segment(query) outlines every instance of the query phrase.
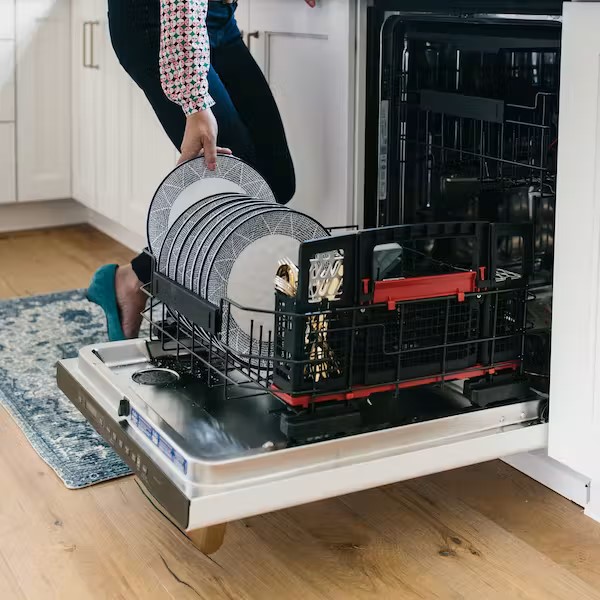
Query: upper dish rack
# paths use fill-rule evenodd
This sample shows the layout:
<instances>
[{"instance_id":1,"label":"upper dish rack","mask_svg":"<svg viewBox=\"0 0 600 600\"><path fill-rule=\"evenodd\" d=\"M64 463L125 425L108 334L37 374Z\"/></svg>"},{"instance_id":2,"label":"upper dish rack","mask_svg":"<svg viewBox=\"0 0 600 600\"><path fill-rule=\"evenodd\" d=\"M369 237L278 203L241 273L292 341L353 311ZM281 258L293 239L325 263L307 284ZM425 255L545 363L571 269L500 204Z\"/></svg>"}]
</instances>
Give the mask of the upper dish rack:
<instances>
[{"instance_id":1,"label":"upper dish rack","mask_svg":"<svg viewBox=\"0 0 600 600\"><path fill-rule=\"evenodd\" d=\"M537 281L551 282L554 245L554 225L558 128L558 92L560 76L560 29L547 25L515 23L510 28L501 22L463 19L431 20L427 15L402 15L388 18L382 33L382 60L379 87L379 151L376 222L380 226L406 222L458 220L483 220L493 222L534 222L535 269ZM507 260L519 256L520 250L515 240L506 240L499 251Z\"/></svg>"}]
</instances>

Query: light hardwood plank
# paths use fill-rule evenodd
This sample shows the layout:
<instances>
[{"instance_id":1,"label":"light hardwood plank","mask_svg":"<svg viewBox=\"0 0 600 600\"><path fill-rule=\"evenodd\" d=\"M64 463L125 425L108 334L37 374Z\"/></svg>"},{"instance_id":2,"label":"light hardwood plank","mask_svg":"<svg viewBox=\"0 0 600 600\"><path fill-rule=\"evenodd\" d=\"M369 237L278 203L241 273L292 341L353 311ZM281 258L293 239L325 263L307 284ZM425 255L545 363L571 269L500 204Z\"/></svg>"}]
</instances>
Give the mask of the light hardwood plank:
<instances>
[{"instance_id":1,"label":"light hardwood plank","mask_svg":"<svg viewBox=\"0 0 600 600\"><path fill-rule=\"evenodd\" d=\"M436 475L428 478L445 489L447 493L459 498L475 510L484 515L549 557L558 564L572 572L596 589L600 591L600 527L584 515L580 507L568 501L501 461L496 461Z\"/></svg>"},{"instance_id":2,"label":"light hardwood plank","mask_svg":"<svg viewBox=\"0 0 600 600\"><path fill-rule=\"evenodd\" d=\"M133 253L96 230L88 226L78 226L52 230L44 230L0 236L0 297L5 298L9 297L41 294L77 288L86 286L93 271L102 264L109 262L125 263L132 259Z\"/></svg>"}]
</instances>

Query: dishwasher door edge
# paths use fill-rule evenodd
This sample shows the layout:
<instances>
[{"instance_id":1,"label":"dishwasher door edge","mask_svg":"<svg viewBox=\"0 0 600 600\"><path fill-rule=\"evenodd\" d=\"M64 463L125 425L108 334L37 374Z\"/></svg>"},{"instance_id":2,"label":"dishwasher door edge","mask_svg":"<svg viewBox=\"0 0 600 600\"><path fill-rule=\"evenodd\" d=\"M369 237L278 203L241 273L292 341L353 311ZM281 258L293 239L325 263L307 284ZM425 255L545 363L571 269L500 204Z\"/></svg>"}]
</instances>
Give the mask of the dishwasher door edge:
<instances>
[{"instance_id":1,"label":"dishwasher door edge","mask_svg":"<svg viewBox=\"0 0 600 600\"><path fill-rule=\"evenodd\" d=\"M315 472L305 473L287 478L228 491L223 494L193 498L190 505L189 524L191 528L200 528L343 495L500 458L547 447L548 423L538 423L505 430L488 431L444 444L437 440L431 440L431 445L381 458ZM427 434L427 423L422 423L424 438ZM485 409L497 414L503 409Z\"/></svg>"},{"instance_id":2,"label":"dishwasher door edge","mask_svg":"<svg viewBox=\"0 0 600 600\"><path fill-rule=\"evenodd\" d=\"M86 379L79 370L77 358L57 362L57 381L59 389L63 392L100 435L117 453L179 527L184 530L188 528L190 501L181 487L166 474L164 468L144 446L143 439L128 427L121 425L111 413L109 406L90 392L85 383Z\"/></svg>"},{"instance_id":3,"label":"dishwasher door edge","mask_svg":"<svg viewBox=\"0 0 600 600\"><path fill-rule=\"evenodd\" d=\"M345 461L341 451L338 461L321 461L316 455L309 469L291 463L289 451L274 452L280 457L267 477L248 478L225 485L186 484L178 478L147 440L110 413L108 405L100 393L79 370L76 359L59 362L57 376L59 387L128 465L181 529L189 531L324 499L515 454L543 448L547 445L548 425L537 420L537 401L486 409L472 413L399 427L394 430L398 435L389 436L390 430L382 430L381 435L391 437L388 453L364 451ZM317 444L296 448L312 459ZM340 447L352 438L340 438ZM479 427L472 427L476 418Z\"/></svg>"}]
</instances>

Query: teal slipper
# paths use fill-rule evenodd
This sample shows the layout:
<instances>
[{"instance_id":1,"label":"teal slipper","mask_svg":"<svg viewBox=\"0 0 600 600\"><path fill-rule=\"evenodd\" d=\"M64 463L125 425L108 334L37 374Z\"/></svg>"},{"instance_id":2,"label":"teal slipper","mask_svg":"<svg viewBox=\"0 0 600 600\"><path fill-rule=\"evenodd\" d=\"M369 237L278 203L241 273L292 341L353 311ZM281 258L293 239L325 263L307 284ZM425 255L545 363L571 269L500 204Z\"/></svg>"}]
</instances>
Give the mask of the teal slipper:
<instances>
[{"instance_id":1,"label":"teal slipper","mask_svg":"<svg viewBox=\"0 0 600 600\"><path fill-rule=\"evenodd\" d=\"M120 341L126 339L122 327L116 298L115 279L116 272L118 265L113 264L109 265L105 265L98 269L93 276L87 291L87 299L101 307L106 315L109 341Z\"/></svg>"}]
</instances>

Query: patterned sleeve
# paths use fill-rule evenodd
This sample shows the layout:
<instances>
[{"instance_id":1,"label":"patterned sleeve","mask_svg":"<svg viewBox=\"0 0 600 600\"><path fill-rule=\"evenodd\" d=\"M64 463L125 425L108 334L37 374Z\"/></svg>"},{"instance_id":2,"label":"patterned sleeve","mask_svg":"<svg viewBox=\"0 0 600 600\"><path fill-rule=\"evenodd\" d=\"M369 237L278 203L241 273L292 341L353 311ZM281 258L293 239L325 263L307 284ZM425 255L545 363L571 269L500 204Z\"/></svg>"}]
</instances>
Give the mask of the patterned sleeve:
<instances>
[{"instance_id":1,"label":"patterned sleeve","mask_svg":"<svg viewBox=\"0 0 600 600\"><path fill-rule=\"evenodd\" d=\"M206 18L209 0L161 0L161 42L159 62L162 88L169 99L181 105L186 115L212 107L214 103L208 92L207 74L210 67L210 48L206 25Z\"/></svg>"}]
</instances>

